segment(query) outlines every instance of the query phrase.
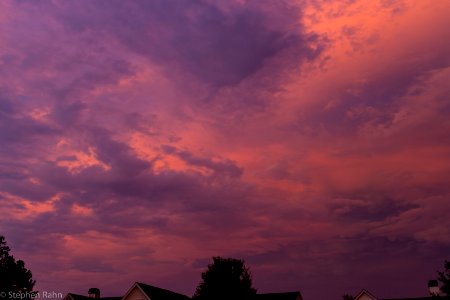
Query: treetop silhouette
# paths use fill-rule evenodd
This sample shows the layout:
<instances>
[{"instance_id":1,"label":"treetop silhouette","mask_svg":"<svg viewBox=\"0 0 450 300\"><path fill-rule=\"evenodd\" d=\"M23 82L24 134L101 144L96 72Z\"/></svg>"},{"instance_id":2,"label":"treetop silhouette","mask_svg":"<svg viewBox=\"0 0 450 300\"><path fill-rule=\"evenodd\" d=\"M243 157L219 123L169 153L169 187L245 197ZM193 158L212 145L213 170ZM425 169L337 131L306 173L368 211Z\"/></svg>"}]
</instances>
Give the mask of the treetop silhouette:
<instances>
[{"instance_id":1,"label":"treetop silhouette","mask_svg":"<svg viewBox=\"0 0 450 300\"><path fill-rule=\"evenodd\" d=\"M249 270L245 265L244 260L218 257L213 257L213 263L208 265L207 269L201 274L202 282L198 285L193 298L197 300L222 300L237 299L235 300L251 299L256 293L256 289L252 287L252 278Z\"/></svg>"},{"instance_id":2,"label":"treetop silhouette","mask_svg":"<svg viewBox=\"0 0 450 300\"><path fill-rule=\"evenodd\" d=\"M10 293L29 293L33 292L33 288L36 282L32 279L32 272L26 268L24 261L20 260L15 260L14 256L10 255L10 249L7 245L4 236L0 236L0 293L5 296L2 298L6 299L10 299Z\"/></svg>"}]
</instances>

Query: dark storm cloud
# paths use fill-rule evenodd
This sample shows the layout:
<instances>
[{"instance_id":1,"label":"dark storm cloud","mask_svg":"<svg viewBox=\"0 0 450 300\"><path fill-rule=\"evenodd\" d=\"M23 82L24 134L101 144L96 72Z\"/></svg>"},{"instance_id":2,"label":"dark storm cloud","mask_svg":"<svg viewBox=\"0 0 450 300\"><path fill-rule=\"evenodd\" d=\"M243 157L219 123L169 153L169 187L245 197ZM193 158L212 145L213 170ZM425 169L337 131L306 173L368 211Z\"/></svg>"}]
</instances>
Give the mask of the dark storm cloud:
<instances>
[{"instance_id":1,"label":"dark storm cloud","mask_svg":"<svg viewBox=\"0 0 450 300\"><path fill-rule=\"evenodd\" d=\"M56 130L47 125L40 123L28 118L24 117L20 117L15 119L9 118L3 118L0 124L1 138L4 145L13 144L13 143L25 145L29 142L34 140L40 136L52 135L58 132Z\"/></svg>"},{"instance_id":2,"label":"dark storm cloud","mask_svg":"<svg viewBox=\"0 0 450 300\"><path fill-rule=\"evenodd\" d=\"M396 216L404 212L419 207L410 203L403 203L396 199L391 199L387 198L383 199L375 199L379 197L370 197L369 199L341 200L342 203L338 200L334 203L330 205L330 212L339 219L350 222L354 222L356 220L372 221L383 220L389 217Z\"/></svg>"},{"instance_id":3,"label":"dark storm cloud","mask_svg":"<svg viewBox=\"0 0 450 300\"><path fill-rule=\"evenodd\" d=\"M4 177L0 185L3 191L10 193L14 195L35 201L43 201L54 195L57 190L53 187L45 184L41 185L35 185L30 182L30 175L25 172L22 172L20 178L16 173L14 177L9 174Z\"/></svg>"},{"instance_id":4,"label":"dark storm cloud","mask_svg":"<svg viewBox=\"0 0 450 300\"><path fill-rule=\"evenodd\" d=\"M161 133L161 130L158 125L158 118L157 114L149 114L145 115L135 112L124 115L124 124L128 127L132 129L143 133L147 135L157 135Z\"/></svg>"},{"instance_id":5,"label":"dark storm cloud","mask_svg":"<svg viewBox=\"0 0 450 300\"><path fill-rule=\"evenodd\" d=\"M430 51L431 44L423 48L409 49L410 53L401 53L399 59L387 65L374 66L371 70L361 70L361 75L353 81L337 89L327 100L334 99L335 104L328 106L319 100L307 112L303 111L299 112L297 123L294 128L304 135L316 135L325 132L340 135L350 135L367 126L374 127L390 127L396 121L397 110L405 104L404 98L424 93L423 86L425 79L435 73L444 72L450 63L448 53L450 49L449 45L439 43ZM422 134L425 140L430 132L430 140L441 138L440 130L431 129L437 124L423 124L427 127ZM446 112L440 110L440 115L445 116ZM440 95L439 97L448 97L448 95ZM428 54L433 50L433 55ZM440 102L446 101L440 98ZM439 137L433 136L439 133ZM410 57L417 57L417 60Z\"/></svg>"},{"instance_id":6,"label":"dark storm cloud","mask_svg":"<svg viewBox=\"0 0 450 300\"><path fill-rule=\"evenodd\" d=\"M302 33L298 20L300 14L299 8L283 2L270 3L267 8L261 3L255 2L245 6L235 4L232 10L226 10L205 1L158 1L125 2L121 1L67 1L55 6L48 3L32 4L58 15L67 28L76 33L82 34L93 31L101 38L105 36L115 36L129 49L147 57L168 69L178 67L193 74L202 80L216 86L235 84L262 68L265 61L284 49L295 48L300 57L310 58L313 52L308 45L308 37Z\"/></svg>"},{"instance_id":7,"label":"dark storm cloud","mask_svg":"<svg viewBox=\"0 0 450 300\"><path fill-rule=\"evenodd\" d=\"M0 98L0 112L3 118L15 112L16 111L14 108L13 102L9 100L4 98L5 96L6 95L1 95Z\"/></svg>"},{"instance_id":8,"label":"dark storm cloud","mask_svg":"<svg viewBox=\"0 0 450 300\"><path fill-rule=\"evenodd\" d=\"M192 218L223 228L225 223L234 220L229 226L238 226L245 220L245 216L240 216L240 212L235 211L233 201L242 198L241 206L245 206L245 200L251 192L251 188L238 181L233 181L217 185L217 177L234 177L240 174L240 169L230 162L216 163L205 159L193 158L188 155L186 159L195 165L205 166L215 171L211 176L202 175L198 173L167 171L157 174L153 172L151 163L137 158L131 148L125 143L114 140L110 131L98 128L90 128L86 134L88 144L95 147L98 158L109 166L108 171L95 165L72 174L67 168L56 165L62 161L73 161L74 157L61 156L54 162L48 161L33 165L31 176L36 176L40 181L39 185L30 184L27 175L11 185L11 180L2 181L4 190L27 199L42 201L58 193L64 193L62 197L55 205L56 212L46 214L35 219L42 227L42 233L52 229L58 232L72 233L72 227L78 223L76 233L94 227L107 231L116 230L108 227L121 219L121 226L128 228L149 226L161 229L167 227L168 220L155 214L145 214L140 217L138 212L147 209L158 211L173 210L192 214ZM86 205L94 210L100 223L96 222L77 221L70 208L76 203ZM216 217L206 215L202 217L196 216L196 212L215 213ZM180 155L187 155L181 151Z\"/></svg>"},{"instance_id":9,"label":"dark storm cloud","mask_svg":"<svg viewBox=\"0 0 450 300\"><path fill-rule=\"evenodd\" d=\"M30 181L31 176L29 160L35 159L35 151L44 149L48 143L54 140L62 133L56 126L35 120L27 114L23 109L24 104L13 93L9 92L2 95L8 98L0 99L0 170L0 176L2 179L0 182L0 189L5 192L29 199L40 201L49 197L53 191L51 188L33 185Z\"/></svg>"},{"instance_id":10,"label":"dark storm cloud","mask_svg":"<svg viewBox=\"0 0 450 300\"><path fill-rule=\"evenodd\" d=\"M35 120L23 113L20 101L20 97L11 94L11 92L6 93L0 89L0 142L3 146L1 151L5 151L13 144L25 146L25 147L37 139L46 136L51 136L58 133L57 129L47 124Z\"/></svg>"},{"instance_id":11,"label":"dark storm cloud","mask_svg":"<svg viewBox=\"0 0 450 300\"><path fill-rule=\"evenodd\" d=\"M132 150L127 144L114 141L111 136L111 132L100 128L94 128L89 132L92 136L93 147L96 147L98 158L103 162L112 167L112 170L121 176L131 178L138 175L149 168L150 166L149 162L138 158L133 155Z\"/></svg>"},{"instance_id":12,"label":"dark storm cloud","mask_svg":"<svg viewBox=\"0 0 450 300\"><path fill-rule=\"evenodd\" d=\"M172 154L177 156L190 165L194 166L198 166L207 168L213 171L220 176L225 175L232 177L237 177L241 176L243 172L242 168L238 167L235 162L230 160L218 161L214 161L211 159L206 158L197 156L190 152L185 150L179 150L172 146L168 145L164 145L160 147L168 154Z\"/></svg>"},{"instance_id":13,"label":"dark storm cloud","mask_svg":"<svg viewBox=\"0 0 450 300\"><path fill-rule=\"evenodd\" d=\"M78 258L74 260L73 260L71 264L71 268L82 271L83 272L114 272L118 274L119 275L121 271L113 268L112 266L107 263L109 262L103 262L98 258Z\"/></svg>"}]
</instances>

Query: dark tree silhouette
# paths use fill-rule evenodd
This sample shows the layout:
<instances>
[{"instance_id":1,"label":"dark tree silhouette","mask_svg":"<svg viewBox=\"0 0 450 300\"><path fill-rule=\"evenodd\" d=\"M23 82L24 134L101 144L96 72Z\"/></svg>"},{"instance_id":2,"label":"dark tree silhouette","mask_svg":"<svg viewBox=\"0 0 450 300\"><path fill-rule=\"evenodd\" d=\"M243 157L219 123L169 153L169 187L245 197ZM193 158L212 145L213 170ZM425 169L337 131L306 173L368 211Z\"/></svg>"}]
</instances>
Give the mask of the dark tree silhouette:
<instances>
[{"instance_id":1,"label":"dark tree silhouette","mask_svg":"<svg viewBox=\"0 0 450 300\"><path fill-rule=\"evenodd\" d=\"M9 254L10 250L6 243L4 236L0 236L0 293L4 299L9 299L10 293L32 293L35 282L32 278L32 273L27 268L26 270L24 261L20 260L16 261L14 257Z\"/></svg>"},{"instance_id":2,"label":"dark tree silhouette","mask_svg":"<svg viewBox=\"0 0 450 300\"><path fill-rule=\"evenodd\" d=\"M237 300L251 299L256 293L256 289L252 288L252 278L249 270L245 265L244 260L241 260L229 258L213 257L213 263L208 265L207 270L201 274L202 282L197 287L193 298L197 300L228 300L232 299Z\"/></svg>"},{"instance_id":3,"label":"dark tree silhouette","mask_svg":"<svg viewBox=\"0 0 450 300\"><path fill-rule=\"evenodd\" d=\"M343 298L343 300L354 300L354 297L348 294L346 294L342 296Z\"/></svg>"},{"instance_id":4,"label":"dark tree silhouette","mask_svg":"<svg viewBox=\"0 0 450 300\"><path fill-rule=\"evenodd\" d=\"M445 269L443 272L439 271L438 272L438 276L439 274L438 280L442 283L441 288L440 288L442 292L448 296L450 296L450 261L445 261L444 267Z\"/></svg>"}]
</instances>

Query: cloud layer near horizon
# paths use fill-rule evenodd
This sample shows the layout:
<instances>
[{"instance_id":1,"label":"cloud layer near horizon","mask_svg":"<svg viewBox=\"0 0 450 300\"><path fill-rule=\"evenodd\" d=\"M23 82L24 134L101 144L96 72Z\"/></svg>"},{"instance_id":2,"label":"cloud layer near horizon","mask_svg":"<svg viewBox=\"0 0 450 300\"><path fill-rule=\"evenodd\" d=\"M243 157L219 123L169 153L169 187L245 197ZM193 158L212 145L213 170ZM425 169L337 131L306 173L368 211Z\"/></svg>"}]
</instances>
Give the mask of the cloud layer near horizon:
<instances>
[{"instance_id":1,"label":"cloud layer near horizon","mask_svg":"<svg viewBox=\"0 0 450 300\"><path fill-rule=\"evenodd\" d=\"M426 284L450 253L450 222L445 213L450 209L450 49L447 13L450 7L447 1L184 1L135 1L2 1L0 9L0 233L5 235L16 256L25 260L38 282L38 289L85 293L88 287L99 286L106 295L123 294L133 281L142 281L191 295L212 255L245 258L253 273L254 284L261 292L301 290L305 299L329 299L366 288L383 297L425 295Z\"/></svg>"}]
</instances>

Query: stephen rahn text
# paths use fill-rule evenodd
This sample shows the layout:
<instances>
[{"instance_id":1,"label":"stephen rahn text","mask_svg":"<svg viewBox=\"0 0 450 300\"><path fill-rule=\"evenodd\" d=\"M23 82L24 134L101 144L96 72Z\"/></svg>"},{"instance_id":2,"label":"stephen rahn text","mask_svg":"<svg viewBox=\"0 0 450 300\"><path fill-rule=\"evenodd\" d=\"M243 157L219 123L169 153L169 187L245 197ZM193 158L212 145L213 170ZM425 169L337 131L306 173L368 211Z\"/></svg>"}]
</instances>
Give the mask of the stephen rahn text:
<instances>
[{"instance_id":1,"label":"stephen rahn text","mask_svg":"<svg viewBox=\"0 0 450 300\"><path fill-rule=\"evenodd\" d=\"M8 298L11 299L33 299L37 298L44 299L61 299L63 298L63 294L59 292L52 291L32 292L14 292L10 291L9 293L8 291Z\"/></svg>"}]
</instances>

